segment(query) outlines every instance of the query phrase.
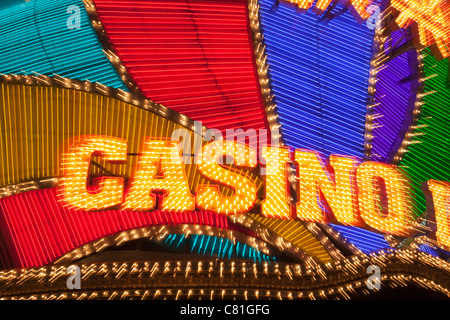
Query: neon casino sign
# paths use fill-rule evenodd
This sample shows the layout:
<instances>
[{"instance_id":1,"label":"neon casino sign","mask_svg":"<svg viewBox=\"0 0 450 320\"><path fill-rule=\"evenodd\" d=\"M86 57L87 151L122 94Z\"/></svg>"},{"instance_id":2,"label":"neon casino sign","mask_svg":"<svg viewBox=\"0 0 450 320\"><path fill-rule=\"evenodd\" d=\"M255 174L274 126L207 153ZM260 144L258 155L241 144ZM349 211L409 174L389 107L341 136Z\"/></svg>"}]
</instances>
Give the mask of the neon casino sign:
<instances>
[{"instance_id":1,"label":"neon casino sign","mask_svg":"<svg viewBox=\"0 0 450 320\"><path fill-rule=\"evenodd\" d=\"M106 177L95 178L94 185L88 186L90 157L99 153L106 162L126 162L127 144L125 140L114 137L97 136L80 138L65 157L65 179L62 188L63 199L70 207L90 211L101 210L117 205L125 210L140 211L156 209L158 200L155 193L163 193L160 209L167 212L180 212L198 209L226 215L244 214L255 207L257 196L254 182L222 165L218 159L227 156L232 158L237 166L254 168L259 165L254 156L256 151L248 146L232 142L213 142L205 145L197 160L197 170L217 185L197 185L194 195L190 192L181 159L175 142L161 139L147 139L131 180L126 189L123 177ZM416 233L413 193L406 175L397 167L389 164L369 161L363 162L351 156L331 155L327 162L316 152L297 148L293 154L288 148L266 147L261 150L267 172L265 176L265 196L260 207L260 213L266 217L285 219L297 219L319 223L338 222L345 225L370 228L396 236L407 237ZM394 22L402 28L413 25L414 39L419 39L415 44L417 48L430 46L435 54L445 58L450 56L448 35L450 30L448 7L441 1L409 0L391 0L391 8L399 12ZM440 245L450 247L450 222L447 205L450 192L450 183L441 181L429 180L424 188L425 193L429 194L428 205L432 210L437 227L436 237ZM323 14L331 4L331 0L283 0L305 11L311 9L318 15ZM345 2L355 18L361 22L370 18L370 0L351 0ZM289 164L294 164L298 167L294 174L298 185L296 192L297 202L291 204L289 180ZM234 190L234 195L226 197L219 192L220 185L229 187ZM163 176L158 176L158 165L162 165Z\"/></svg>"},{"instance_id":2,"label":"neon casino sign","mask_svg":"<svg viewBox=\"0 0 450 320\"><path fill-rule=\"evenodd\" d=\"M114 163L125 163L127 155L127 140L112 136L80 136L63 157L64 179L60 187L63 201L72 208L88 211L104 210L117 205L123 210L140 211L159 209L168 213L178 213L199 209L225 215L244 214L255 207L257 196L255 183L245 175L229 168L228 163L238 167L255 168L263 165L257 161L255 148L237 141L216 140L204 145L199 153L195 155L197 170L214 184L197 186L194 194L190 193L182 158L176 141L153 138L146 138L133 175L126 188L124 178L109 176L96 177L89 185L89 169L92 157L98 156L104 161ZM334 218L337 222L345 225L369 228L395 236L406 237L414 235L417 228L414 211L414 201L407 176L396 166L384 163L371 161L362 162L354 157L331 154L326 164L319 153L304 149L297 149L292 153L288 147L262 146L261 150L265 171L264 199L260 207L260 214L266 217L282 219L296 219L319 223L328 223ZM427 184L431 196L429 205L433 205L437 227L436 237L440 245L450 246L450 220L447 207L450 194L450 183L430 179ZM297 184L297 203L291 203L289 178L292 173ZM223 196L219 189L220 185L232 188L235 193L230 196ZM162 193L162 200L158 203L156 193ZM290 170L293 164L297 167L294 173Z\"/></svg>"}]
</instances>

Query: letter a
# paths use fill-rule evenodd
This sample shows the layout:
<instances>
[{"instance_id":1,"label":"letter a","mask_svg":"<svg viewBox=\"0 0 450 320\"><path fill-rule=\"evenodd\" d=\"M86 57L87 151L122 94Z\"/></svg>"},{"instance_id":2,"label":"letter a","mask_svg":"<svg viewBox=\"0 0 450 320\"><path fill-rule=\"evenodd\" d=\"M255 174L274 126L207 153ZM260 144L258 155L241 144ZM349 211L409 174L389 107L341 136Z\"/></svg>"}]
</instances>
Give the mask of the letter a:
<instances>
[{"instance_id":1,"label":"letter a","mask_svg":"<svg viewBox=\"0 0 450 320\"><path fill-rule=\"evenodd\" d=\"M67 274L70 274L66 282L67 288L70 290L77 289L81 289L81 274L80 267L76 265L69 265L67 269Z\"/></svg>"},{"instance_id":2,"label":"letter a","mask_svg":"<svg viewBox=\"0 0 450 320\"><path fill-rule=\"evenodd\" d=\"M180 154L178 150L176 141L164 141L148 139L145 143L143 153L139 160L136 172L124 204L124 209L145 210L149 210L155 208L155 195L151 193L155 191L165 193L163 199L161 209L167 211L173 211L177 212L190 211L195 209L194 197L190 192ZM163 177L158 177L158 168L160 162Z\"/></svg>"},{"instance_id":3,"label":"letter a","mask_svg":"<svg viewBox=\"0 0 450 320\"><path fill-rule=\"evenodd\" d=\"M70 13L75 12L70 16L68 18L66 24L67 28L71 30L74 29L81 29L81 18L80 9L78 6L74 5L70 5L67 9L66 13Z\"/></svg>"}]
</instances>

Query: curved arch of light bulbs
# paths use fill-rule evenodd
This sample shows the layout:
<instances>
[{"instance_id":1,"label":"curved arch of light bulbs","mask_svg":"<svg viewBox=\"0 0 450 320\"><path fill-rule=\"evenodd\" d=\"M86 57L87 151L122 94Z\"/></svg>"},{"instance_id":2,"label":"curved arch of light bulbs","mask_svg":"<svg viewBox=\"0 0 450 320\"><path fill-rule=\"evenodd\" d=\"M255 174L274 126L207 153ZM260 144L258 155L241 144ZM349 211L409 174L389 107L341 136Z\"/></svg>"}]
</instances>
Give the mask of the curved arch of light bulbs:
<instances>
[{"instance_id":1,"label":"curved arch of light bulbs","mask_svg":"<svg viewBox=\"0 0 450 320\"><path fill-rule=\"evenodd\" d=\"M440 293L450 298L450 263L437 259L417 250L407 249L389 253L381 252L370 256L361 255L320 266L279 263L263 264L229 261L156 261L95 263L79 265L83 280L83 290L70 291L66 287L67 265L55 265L35 268L0 271L0 299L10 300L43 299L47 300L120 299L203 299L217 300L224 299L275 300L314 299L351 299L376 294L380 290L369 290L367 286L367 268L371 265L380 265L381 277L381 292L384 288L395 289L410 286Z\"/></svg>"}]
</instances>

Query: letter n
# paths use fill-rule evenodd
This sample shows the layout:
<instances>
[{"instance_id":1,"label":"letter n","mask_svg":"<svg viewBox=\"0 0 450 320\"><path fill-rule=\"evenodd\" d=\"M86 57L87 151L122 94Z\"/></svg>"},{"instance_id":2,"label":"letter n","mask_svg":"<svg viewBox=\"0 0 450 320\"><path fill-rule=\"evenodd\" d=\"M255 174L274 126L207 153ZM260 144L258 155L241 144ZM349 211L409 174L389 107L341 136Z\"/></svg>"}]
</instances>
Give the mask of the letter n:
<instances>
[{"instance_id":1,"label":"letter n","mask_svg":"<svg viewBox=\"0 0 450 320\"><path fill-rule=\"evenodd\" d=\"M331 155L329 159L331 168L327 169L322 162L319 154L312 151L301 149L295 149L295 161L299 164L298 175L299 184L298 189L297 216L302 220L321 223L331 222L331 218L326 215L325 203L322 201L325 200L338 222L348 225L357 226L361 225L358 211L355 180L355 172L357 164L356 159L352 157L348 157Z\"/></svg>"}]
</instances>

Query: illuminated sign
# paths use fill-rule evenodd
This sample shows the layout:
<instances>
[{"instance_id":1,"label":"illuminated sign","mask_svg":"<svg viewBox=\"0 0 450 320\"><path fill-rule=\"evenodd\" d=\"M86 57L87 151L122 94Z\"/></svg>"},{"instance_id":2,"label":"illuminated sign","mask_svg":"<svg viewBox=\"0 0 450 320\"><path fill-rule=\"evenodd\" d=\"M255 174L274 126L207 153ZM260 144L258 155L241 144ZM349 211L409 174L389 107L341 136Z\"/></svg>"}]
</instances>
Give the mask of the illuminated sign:
<instances>
[{"instance_id":1,"label":"illuminated sign","mask_svg":"<svg viewBox=\"0 0 450 320\"><path fill-rule=\"evenodd\" d=\"M370 15L365 9L370 4L370 0L351 0L344 3L349 6L349 8L353 15L357 18L362 18L363 20L367 19ZM318 0L312 9L315 14L320 15L325 12L332 2L332 0ZM285 0L289 2L297 5L299 9L303 10L307 10L313 6L314 0Z\"/></svg>"},{"instance_id":2,"label":"illuminated sign","mask_svg":"<svg viewBox=\"0 0 450 320\"><path fill-rule=\"evenodd\" d=\"M418 48L436 45L437 50L433 53L445 58L450 56L450 26L449 21L450 7L441 0L391 0L391 7L398 11L399 13L395 20L398 26L402 28L406 28L414 22L417 24L412 29L416 36L414 39L420 40L414 44ZM351 0L345 3L356 19L360 21L366 20L370 15L370 0ZM318 0L312 9L316 14L321 15L331 4L332 0ZM296 4L300 10L307 10L312 7L314 0L284 0L287 2Z\"/></svg>"},{"instance_id":3,"label":"illuminated sign","mask_svg":"<svg viewBox=\"0 0 450 320\"><path fill-rule=\"evenodd\" d=\"M133 211L158 210L176 213L198 209L226 215L244 214L255 207L257 198L256 186L246 173L233 170L229 165L252 168L257 167L255 151L252 147L235 141L225 141L221 139L205 144L196 157L197 170L213 183L208 185L196 185L195 195L191 194L177 142L155 138L146 139L132 178L125 189L123 178L106 176L95 178L91 184L88 179L89 167L92 157L97 156L108 162L124 163L127 151L127 140L110 136L77 137L64 158L64 181L61 187L64 201L73 208L90 211L101 210L114 206ZM402 237L417 234L414 210L414 201L407 177L397 166L371 161L362 162L354 157L331 155L326 164L318 152L297 148L292 159L289 148L271 146L262 148L262 155L265 160L265 193L260 212L265 217L288 219L298 218L304 221L327 223L334 221L347 225L372 228L381 232ZM435 209L438 242L446 246L450 245L449 234L450 224L447 205L450 198L450 183L431 180L428 183ZM297 193L297 202L294 206L289 199L289 168L297 166L295 178L298 182ZM230 187L235 192L230 196L223 196L219 189L220 185ZM158 204L155 193L160 193L162 199Z\"/></svg>"},{"instance_id":4,"label":"illuminated sign","mask_svg":"<svg viewBox=\"0 0 450 320\"><path fill-rule=\"evenodd\" d=\"M444 6L444 1L440 0L393 0L390 5L401 13L399 15L396 19L396 23L401 27L406 27L410 25L411 21L415 21L417 24L417 28L414 28L418 36L421 45L425 47L435 44L443 58L450 56L450 43L449 34L450 30L448 22L449 14L450 12L448 6Z\"/></svg>"}]
</instances>

